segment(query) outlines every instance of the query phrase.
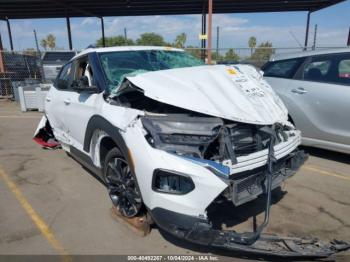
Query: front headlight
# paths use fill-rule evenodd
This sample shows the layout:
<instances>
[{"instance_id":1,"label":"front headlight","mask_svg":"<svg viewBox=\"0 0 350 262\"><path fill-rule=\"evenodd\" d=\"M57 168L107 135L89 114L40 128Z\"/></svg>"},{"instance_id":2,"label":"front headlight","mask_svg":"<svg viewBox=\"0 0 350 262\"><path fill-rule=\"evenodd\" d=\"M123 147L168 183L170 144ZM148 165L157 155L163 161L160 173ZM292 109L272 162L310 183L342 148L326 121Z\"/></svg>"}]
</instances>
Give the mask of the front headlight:
<instances>
[{"instance_id":1,"label":"front headlight","mask_svg":"<svg viewBox=\"0 0 350 262\"><path fill-rule=\"evenodd\" d=\"M223 124L222 119L211 117L191 117L187 115L167 115L165 116L146 116L141 119L143 126L147 132L146 138L151 145L156 148L180 155L184 155L202 158L209 145L217 138L220 129Z\"/></svg>"},{"instance_id":2,"label":"front headlight","mask_svg":"<svg viewBox=\"0 0 350 262\"><path fill-rule=\"evenodd\" d=\"M182 195L186 194L192 191L195 187L195 186L191 178L183 174L172 171L165 170L161 169L156 169L154 172L152 182L152 189L157 192Z\"/></svg>"}]
</instances>

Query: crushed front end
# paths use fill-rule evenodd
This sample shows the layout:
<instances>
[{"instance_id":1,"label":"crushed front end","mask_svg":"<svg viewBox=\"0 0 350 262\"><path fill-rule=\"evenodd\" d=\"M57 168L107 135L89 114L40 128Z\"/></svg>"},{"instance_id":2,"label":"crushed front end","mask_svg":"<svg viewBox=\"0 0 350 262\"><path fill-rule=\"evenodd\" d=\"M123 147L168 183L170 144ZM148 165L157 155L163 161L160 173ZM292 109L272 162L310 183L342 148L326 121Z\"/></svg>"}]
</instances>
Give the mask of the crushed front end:
<instances>
[{"instance_id":1,"label":"crushed front end","mask_svg":"<svg viewBox=\"0 0 350 262\"><path fill-rule=\"evenodd\" d=\"M135 172L142 194L143 201L152 218L160 228L178 237L192 242L209 246L268 255L324 257L349 247L346 243L338 242L324 245L313 239L285 238L264 235L263 231L269 220L272 190L280 186L282 182L293 175L307 159L307 155L297 148L301 141L301 135L287 119L287 111L283 104L257 71L249 66L241 65L232 67L218 66L198 67L194 70L190 69L177 69L141 74L135 77L128 77L120 86L115 95L111 99L111 104L139 112L139 117L128 126L122 134L132 154ZM215 227L209 215L212 206L222 201L232 202L233 208L240 206L259 197L263 194L266 198L263 209L265 213L264 221L251 232L238 233L231 229Z\"/></svg>"},{"instance_id":2,"label":"crushed front end","mask_svg":"<svg viewBox=\"0 0 350 262\"><path fill-rule=\"evenodd\" d=\"M194 216L183 214L180 210L176 212L164 207L157 207L150 210L151 216L159 227L176 236L198 244L244 252L265 255L272 255L292 257L326 257L336 252L350 248L346 243L337 241L325 244L314 239L286 238L263 234L263 230L268 224L271 202L271 192L285 180L293 175L307 159L307 155L296 147L300 144L300 132L291 125L276 124L269 126L261 126L242 123L236 123L218 118L202 116L192 116L180 114L171 115L147 115L140 119L145 130L145 137L151 147L159 149L191 163L203 167L222 180L227 186L212 202L207 208L206 212L217 201L231 201L236 207L257 198L261 194L266 194L265 215L263 223L250 232L239 233L234 231L214 228L208 216ZM159 193L183 195L195 190L196 184L190 180L172 179L171 174L177 171L166 169L156 169L153 174L152 189Z\"/></svg>"},{"instance_id":3,"label":"crushed front end","mask_svg":"<svg viewBox=\"0 0 350 262\"><path fill-rule=\"evenodd\" d=\"M238 206L254 199L266 192L267 185L266 174L269 161L273 161L272 170L272 189L280 186L283 181L294 174L304 162L308 156L296 148L300 143L300 131L296 130L291 126L279 124L268 126L261 126L241 123L227 122L219 118L209 117L199 117L177 114L164 116L146 116L142 118L143 125L147 132L146 138L151 146L175 155L183 159L204 167L223 180L229 186L219 195L231 201Z\"/></svg>"}]
</instances>

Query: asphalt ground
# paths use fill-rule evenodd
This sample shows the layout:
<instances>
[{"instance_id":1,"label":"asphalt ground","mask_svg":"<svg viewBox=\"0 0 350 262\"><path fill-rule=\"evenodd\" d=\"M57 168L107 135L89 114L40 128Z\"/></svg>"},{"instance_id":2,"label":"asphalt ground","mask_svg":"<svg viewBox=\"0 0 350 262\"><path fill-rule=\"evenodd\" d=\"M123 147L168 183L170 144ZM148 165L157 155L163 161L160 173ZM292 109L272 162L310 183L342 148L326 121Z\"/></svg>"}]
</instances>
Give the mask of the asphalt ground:
<instances>
[{"instance_id":1,"label":"asphalt ground","mask_svg":"<svg viewBox=\"0 0 350 262\"><path fill-rule=\"evenodd\" d=\"M65 258L75 255L193 255L216 255L236 261L247 261L241 254L212 250L184 242L154 228L148 236L142 237L136 234L125 225L111 218L111 203L104 186L62 150L44 150L32 141L32 137L41 116L39 112L20 112L18 104L0 99L0 255L60 255ZM299 172L285 183L280 191L274 192L269 225L265 231L286 236L313 236L325 241L335 239L350 241L350 156L320 149L304 148L310 155L309 159ZM263 219L263 199L258 199L238 208L228 207L223 208L220 215L227 217L226 226L237 230L252 229L254 215L260 223ZM350 251L332 257L338 261L350 261ZM249 257L249 261L255 258Z\"/></svg>"}]
</instances>

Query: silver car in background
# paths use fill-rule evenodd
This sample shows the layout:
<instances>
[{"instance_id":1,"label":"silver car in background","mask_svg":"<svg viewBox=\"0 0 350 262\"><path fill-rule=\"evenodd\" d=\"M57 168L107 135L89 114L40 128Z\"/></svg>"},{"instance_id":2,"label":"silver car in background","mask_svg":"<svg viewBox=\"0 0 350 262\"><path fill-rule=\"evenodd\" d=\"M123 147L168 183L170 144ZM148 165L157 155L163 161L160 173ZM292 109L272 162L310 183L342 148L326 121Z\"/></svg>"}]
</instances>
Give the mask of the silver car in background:
<instances>
[{"instance_id":1,"label":"silver car in background","mask_svg":"<svg viewBox=\"0 0 350 262\"><path fill-rule=\"evenodd\" d=\"M66 64L69 60L77 54L77 53L78 52L74 51L54 50L56 51L45 51L45 52L42 57L42 63L45 79L45 80L49 82L53 82L56 78L62 66Z\"/></svg>"},{"instance_id":2,"label":"silver car in background","mask_svg":"<svg viewBox=\"0 0 350 262\"><path fill-rule=\"evenodd\" d=\"M272 57L262 68L265 78L282 99L288 109L289 113L290 121L294 123L297 129L302 131L302 145L327 149L350 154L350 48L328 50L300 52L295 54L285 54Z\"/></svg>"}]
</instances>

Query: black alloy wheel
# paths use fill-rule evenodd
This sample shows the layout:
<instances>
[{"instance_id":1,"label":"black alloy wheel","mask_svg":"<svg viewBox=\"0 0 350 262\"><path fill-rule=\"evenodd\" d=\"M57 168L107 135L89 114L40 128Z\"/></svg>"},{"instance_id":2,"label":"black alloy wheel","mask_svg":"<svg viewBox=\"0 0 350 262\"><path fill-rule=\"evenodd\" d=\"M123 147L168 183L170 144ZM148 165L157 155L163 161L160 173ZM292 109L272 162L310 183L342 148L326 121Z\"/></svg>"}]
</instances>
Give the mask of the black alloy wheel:
<instances>
[{"instance_id":1,"label":"black alloy wheel","mask_svg":"<svg viewBox=\"0 0 350 262\"><path fill-rule=\"evenodd\" d=\"M108 189L110 197L114 206L118 208L122 215L129 218L136 216L139 212L142 206L142 199L140 191L137 183L136 178L130 169L128 162L125 158L120 152L118 148L113 148L107 155L105 159L104 172L105 181Z\"/></svg>"}]
</instances>

